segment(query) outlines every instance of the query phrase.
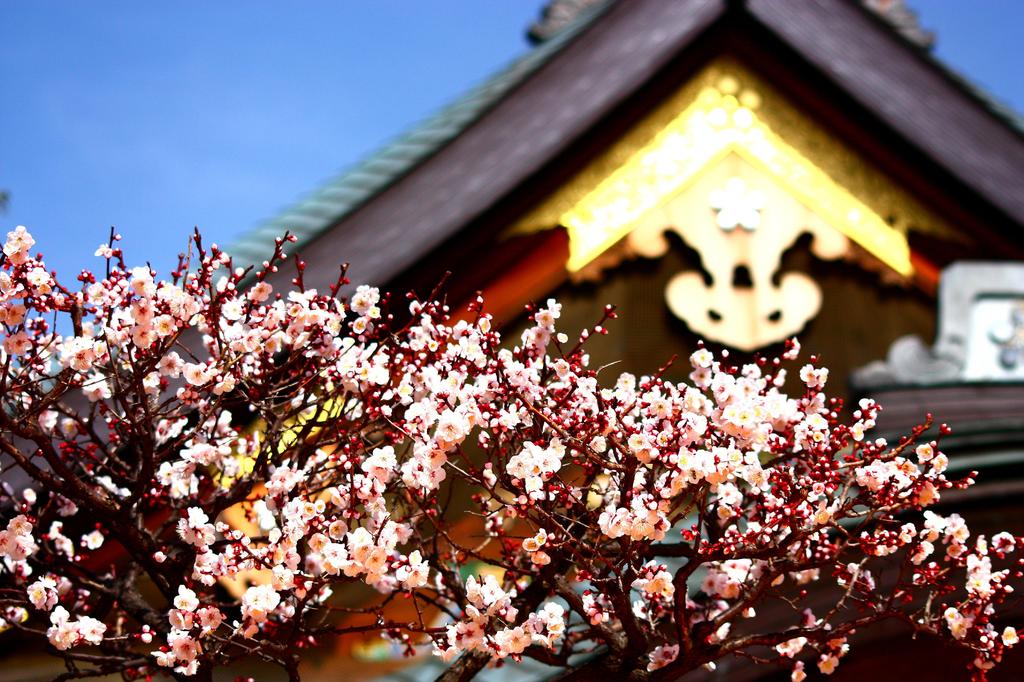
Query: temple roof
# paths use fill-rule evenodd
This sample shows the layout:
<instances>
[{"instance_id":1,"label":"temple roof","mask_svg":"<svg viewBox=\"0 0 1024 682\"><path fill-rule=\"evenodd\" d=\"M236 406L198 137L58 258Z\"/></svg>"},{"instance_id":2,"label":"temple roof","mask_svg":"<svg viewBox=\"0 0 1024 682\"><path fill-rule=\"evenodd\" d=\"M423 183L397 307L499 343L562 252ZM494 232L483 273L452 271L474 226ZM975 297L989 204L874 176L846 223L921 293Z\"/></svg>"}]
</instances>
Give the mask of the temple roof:
<instances>
[{"instance_id":1,"label":"temple roof","mask_svg":"<svg viewBox=\"0 0 1024 682\"><path fill-rule=\"evenodd\" d=\"M809 3L802 0L704 0L576 2L578 14L562 18L535 48L458 100L242 238L231 249L240 261L261 259L271 238L289 230L296 234L313 273L323 255L323 285L333 278L338 258L353 261L352 278L380 284L389 281L482 214L629 98L668 64L716 26L730 22L752 24L791 48L807 67L830 82L892 132L895 138L993 209L995 227L1018 241L1024 236L1024 193L1017 191L1024 172L1024 129L1020 118L943 65L902 28L859 3L836 0Z\"/></svg>"}]
</instances>

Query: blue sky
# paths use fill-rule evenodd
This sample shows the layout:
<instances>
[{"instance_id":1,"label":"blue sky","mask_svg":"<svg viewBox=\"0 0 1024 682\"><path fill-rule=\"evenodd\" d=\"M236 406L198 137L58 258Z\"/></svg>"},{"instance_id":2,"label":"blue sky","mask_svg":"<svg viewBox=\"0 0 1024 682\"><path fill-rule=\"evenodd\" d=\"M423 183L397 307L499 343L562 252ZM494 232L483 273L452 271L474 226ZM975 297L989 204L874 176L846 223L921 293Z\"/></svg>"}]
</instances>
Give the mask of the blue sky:
<instances>
[{"instance_id":1,"label":"blue sky","mask_svg":"<svg viewBox=\"0 0 1024 682\"><path fill-rule=\"evenodd\" d=\"M282 3L259 0L182 1L171 3L53 0L6 0L0 23L0 187L11 191L10 207L0 218L3 232L20 223L30 227L50 266L69 276L98 262L91 255L113 224L124 236L129 260L168 269L195 224L212 240L227 243L527 50L524 31L538 14L544 0L394 0ZM1017 0L916 0L923 24L938 34L937 55L1020 111L1024 111L1024 53L1018 33L1024 22L1024 3Z\"/></svg>"}]
</instances>

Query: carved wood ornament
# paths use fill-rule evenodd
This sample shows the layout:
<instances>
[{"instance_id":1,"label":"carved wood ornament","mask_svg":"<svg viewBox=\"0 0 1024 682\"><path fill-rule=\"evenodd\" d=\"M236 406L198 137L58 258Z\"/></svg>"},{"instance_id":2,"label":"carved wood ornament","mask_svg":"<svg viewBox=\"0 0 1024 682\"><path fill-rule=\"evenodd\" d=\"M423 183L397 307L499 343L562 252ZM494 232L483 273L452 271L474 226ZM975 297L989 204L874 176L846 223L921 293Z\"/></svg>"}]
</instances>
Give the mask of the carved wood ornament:
<instances>
[{"instance_id":1,"label":"carved wood ornament","mask_svg":"<svg viewBox=\"0 0 1024 682\"><path fill-rule=\"evenodd\" d=\"M826 224L767 177L732 154L687 189L639 219L627 238L630 249L639 255L652 258L663 256L669 247L664 231L672 230L700 255L703 268L712 280L706 285L702 274L693 270L677 274L668 284L665 295L670 310L700 336L748 352L796 335L817 313L822 303L821 289L808 275L795 272L780 273L782 255L805 232L812 236L810 247L815 256L828 260L842 257L850 244L844 235Z\"/></svg>"},{"instance_id":2,"label":"carved wood ornament","mask_svg":"<svg viewBox=\"0 0 1024 682\"><path fill-rule=\"evenodd\" d=\"M666 231L674 232L699 253L704 272L681 272L670 281L665 294L669 309L699 335L742 351L756 350L796 334L821 310L822 294L816 283L804 273L780 272L783 254L804 234L811 234L810 249L816 257L830 261L853 252L865 254L893 276L906 280L913 274L906 232L910 227L935 234L953 233L947 224L924 207L738 64L725 60L705 70L517 224L512 232L528 232L560 225L568 230L570 242L569 272L576 277L591 277L627 254L656 258L667 253Z\"/></svg>"}]
</instances>

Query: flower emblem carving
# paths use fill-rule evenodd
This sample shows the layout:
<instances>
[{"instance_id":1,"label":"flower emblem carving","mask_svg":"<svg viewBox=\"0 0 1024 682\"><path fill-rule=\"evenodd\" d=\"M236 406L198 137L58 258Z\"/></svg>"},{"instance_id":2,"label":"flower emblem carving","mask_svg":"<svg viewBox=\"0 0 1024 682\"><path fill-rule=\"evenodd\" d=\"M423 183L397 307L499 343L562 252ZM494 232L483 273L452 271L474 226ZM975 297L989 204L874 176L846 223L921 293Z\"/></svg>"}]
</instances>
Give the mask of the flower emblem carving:
<instances>
[{"instance_id":1,"label":"flower emblem carving","mask_svg":"<svg viewBox=\"0 0 1024 682\"><path fill-rule=\"evenodd\" d=\"M740 227L748 231L754 231L761 224L761 211L764 206L765 197L759 190L749 188L742 177L734 177L729 179L724 187L712 192L710 198L710 204L716 215L716 223L723 230L728 232Z\"/></svg>"},{"instance_id":2,"label":"flower emblem carving","mask_svg":"<svg viewBox=\"0 0 1024 682\"><path fill-rule=\"evenodd\" d=\"M1000 365L1007 370L1014 370L1024 363L1024 300L1016 303L1009 313L1008 319L997 322L989 328L988 335L991 342L995 344L998 350L998 357Z\"/></svg>"}]
</instances>

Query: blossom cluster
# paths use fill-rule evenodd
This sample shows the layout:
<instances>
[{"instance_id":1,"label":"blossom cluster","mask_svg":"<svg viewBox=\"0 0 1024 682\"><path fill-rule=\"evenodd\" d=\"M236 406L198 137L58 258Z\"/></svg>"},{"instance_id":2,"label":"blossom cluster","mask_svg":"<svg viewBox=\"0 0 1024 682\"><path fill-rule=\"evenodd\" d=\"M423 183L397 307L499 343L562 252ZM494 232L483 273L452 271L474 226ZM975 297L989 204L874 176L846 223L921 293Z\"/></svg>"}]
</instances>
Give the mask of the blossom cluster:
<instances>
[{"instance_id":1,"label":"blossom cluster","mask_svg":"<svg viewBox=\"0 0 1024 682\"><path fill-rule=\"evenodd\" d=\"M96 250L107 274L83 273L71 288L47 271L27 230L8 233L1 270L0 447L29 483L0 494L3 627L41 636L85 673L193 676L253 656L298 677L304 649L331 638L376 630L410 655L437 655L464 677L488 665L531 657L553 666L572 667L585 652L599 669L677 676L728 657L752 655L787 668L798 682L810 665L829 675L852 648L852 634L895 617L971 651L979 680L1018 639L999 611L1019 577L1020 536L972 534L963 518L933 511L948 491L972 482L947 478L948 459L926 423L895 444L871 435L881 406L863 399L849 415L825 393L828 370L809 361L787 378L801 351L793 341L782 356L737 364L699 347L684 371L670 367L649 376L613 375L592 366L586 342L616 316L609 306L596 325L571 336L557 328L562 308L554 300L528 308L522 334L501 336L479 298L458 309L410 295L407 306L372 286L349 287L343 275L325 292L304 286L302 259L286 255L287 238L255 269L237 268L228 254L196 237L169 280L148 268L125 266L116 236ZM882 577L884 566L899 566L898 578Z\"/></svg>"}]
</instances>

